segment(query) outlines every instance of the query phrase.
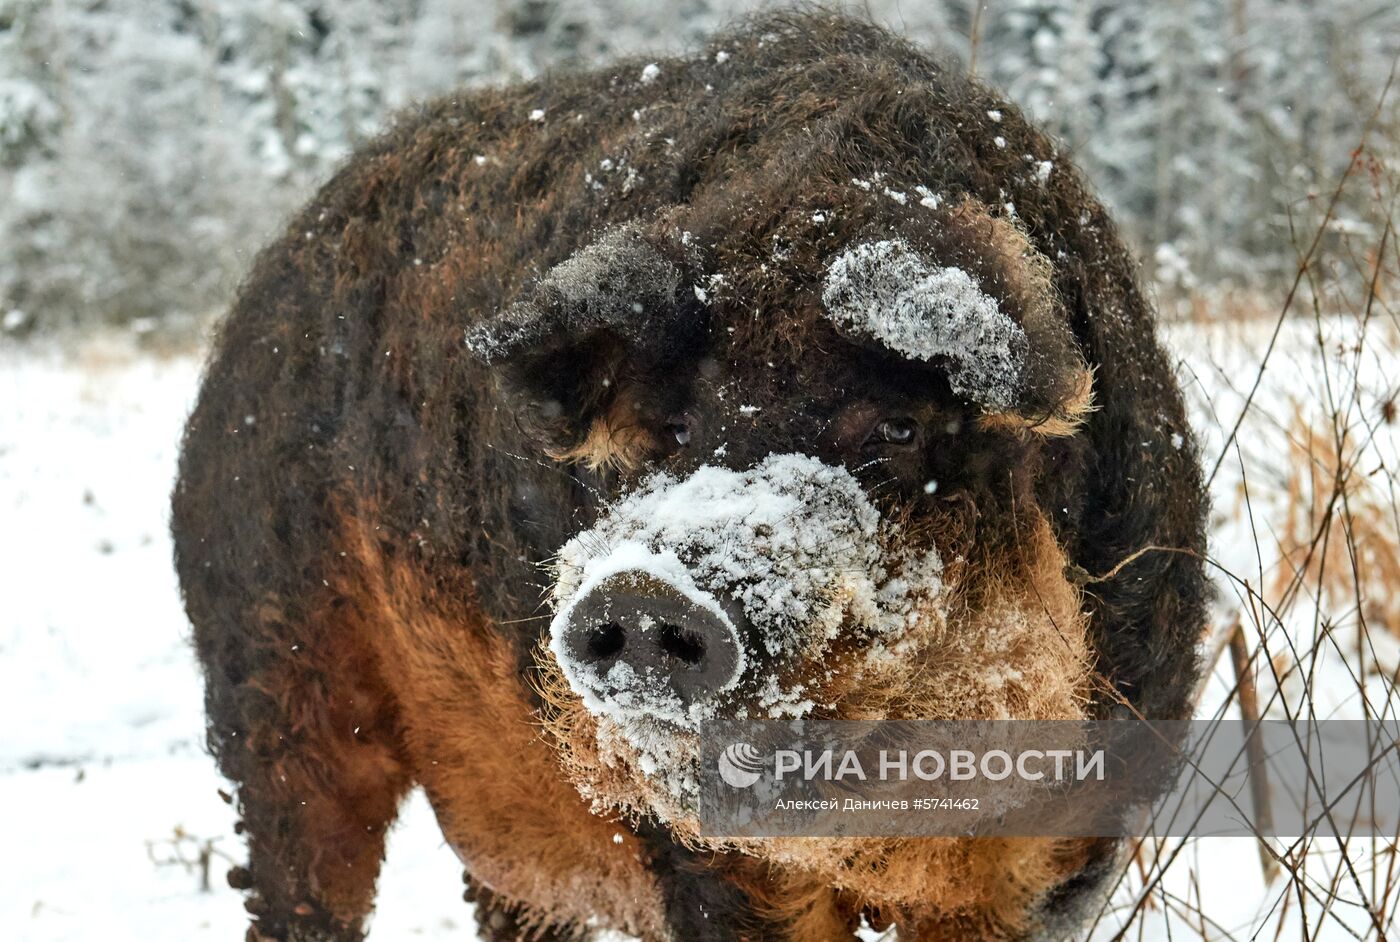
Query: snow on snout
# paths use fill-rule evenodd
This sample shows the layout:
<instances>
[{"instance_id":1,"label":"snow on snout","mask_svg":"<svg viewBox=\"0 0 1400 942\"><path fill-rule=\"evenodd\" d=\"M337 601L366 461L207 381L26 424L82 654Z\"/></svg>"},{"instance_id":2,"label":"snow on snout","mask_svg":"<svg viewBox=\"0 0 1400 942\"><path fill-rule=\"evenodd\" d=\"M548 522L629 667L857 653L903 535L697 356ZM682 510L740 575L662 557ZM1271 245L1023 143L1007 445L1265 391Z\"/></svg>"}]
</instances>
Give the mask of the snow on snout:
<instances>
[{"instance_id":1,"label":"snow on snout","mask_svg":"<svg viewBox=\"0 0 1400 942\"><path fill-rule=\"evenodd\" d=\"M698 587L686 566L669 550L654 552L641 542L626 539L603 556L591 559L584 569L584 578L551 622L549 646L574 691L594 714L623 716L645 711L680 724L690 713L703 714L708 704L695 704L688 708L666 691L655 686L653 678L637 674L625 663L612 663L606 675L601 675L593 665L584 664L569 656L563 641L564 630L573 615L576 603L613 578L627 574L643 574L668 585L697 608L712 615L737 638L737 631L728 615L712 595ZM745 668L742 648L732 674L719 692L731 688ZM613 691L610 699L604 699L603 690Z\"/></svg>"},{"instance_id":2,"label":"snow on snout","mask_svg":"<svg viewBox=\"0 0 1400 942\"><path fill-rule=\"evenodd\" d=\"M586 694L585 665L570 663L557 639L573 604L611 575L636 568L670 584L700 605L738 605L752 629L744 640L745 684L756 688L730 692L772 705L789 698L800 703L799 691L774 691L774 678L758 676L760 663L789 667L801 658L817 659L843 630L871 638L895 636L912 622L917 599L937 593L941 566L933 551L907 555L891 551L898 528L883 519L850 472L803 454L771 455L747 472L705 465L683 480L660 472L608 509L596 526L574 537L560 549L554 597L557 615L552 627L552 650L577 693ZM713 714L722 698L665 719L687 726Z\"/></svg>"},{"instance_id":3,"label":"snow on snout","mask_svg":"<svg viewBox=\"0 0 1400 942\"><path fill-rule=\"evenodd\" d=\"M955 393L965 396L992 412L1014 406L1029 345L1023 329L1001 310L997 300L983 291L974 278L960 268L931 266L903 239L858 243L835 258L828 267L822 297L828 318L843 332L874 340L906 358L927 361L939 358L946 360L950 385Z\"/></svg>"}]
</instances>

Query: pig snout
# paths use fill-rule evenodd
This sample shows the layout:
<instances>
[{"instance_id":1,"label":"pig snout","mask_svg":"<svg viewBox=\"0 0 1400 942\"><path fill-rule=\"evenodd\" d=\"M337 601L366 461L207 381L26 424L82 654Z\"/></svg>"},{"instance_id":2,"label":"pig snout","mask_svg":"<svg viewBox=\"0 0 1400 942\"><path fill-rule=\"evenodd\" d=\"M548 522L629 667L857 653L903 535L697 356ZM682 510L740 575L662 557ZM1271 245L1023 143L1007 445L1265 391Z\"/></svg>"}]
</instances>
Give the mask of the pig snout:
<instances>
[{"instance_id":1,"label":"pig snout","mask_svg":"<svg viewBox=\"0 0 1400 942\"><path fill-rule=\"evenodd\" d=\"M570 687L593 713L619 720L658 720L693 730L704 720L727 716L799 716L815 707L807 689L824 674L826 653L837 639L881 643L906 631L917 608L939 592L941 565L934 549L907 550L847 469L802 454L777 454L744 471L704 465L682 479L659 472L607 508L591 528L574 536L559 550L553 594L557 612L550 628L550 650Z\"/></svg>"},{"instance_id":2,"label":"pig snout","mask_svg":"<svg viewBox=\"0 0 1400 942\"><path fill-rule=\"evenodd\" d=\"M613 574L582 594L553 628L556 644L578 681L614 712L628 714L654 713L677 707L684 712L716 696L734 683L742 656L740 639L733 621L710 598L697 598L695 591L675 585L655 572L626 570Z\"/></svg>"}]
</instances>

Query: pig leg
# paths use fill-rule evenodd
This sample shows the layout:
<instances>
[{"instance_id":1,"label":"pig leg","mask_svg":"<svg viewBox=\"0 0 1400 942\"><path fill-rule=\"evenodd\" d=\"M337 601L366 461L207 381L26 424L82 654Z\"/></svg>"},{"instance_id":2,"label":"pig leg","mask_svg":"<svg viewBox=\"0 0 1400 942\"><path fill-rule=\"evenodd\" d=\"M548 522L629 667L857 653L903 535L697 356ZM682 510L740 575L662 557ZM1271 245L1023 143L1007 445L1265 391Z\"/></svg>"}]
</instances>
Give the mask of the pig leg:
<instances>
[{"instance_id":1,"label":"pig leg","mask_svg":"<svg viewBox=\"0 0 1400 942\"><path fill-rule=\"evenodd\" d=\"M238 881L232 872L229 881L253 892L246 906L255 918L249 939L300 942L362 939L361 920L372 909L374 888L383 854L385 833L394 819L400 795L407 784L396 770L386 768L387 780L376 787L330 786L324 777L359 776L364 769L347 769L341 757L319 756L307 759L291 758L245 780L238 791L249 848L249 866Z\"/></svg>"},{"instance_id":2,"label":"pig leg","mask_svg":"<svg viewBox=\"0 0 1400 942\"><path fill-rule=\"evenodd\" d=\"M254 916L249 942L346 942L363 939L362 921L371 909L386 835L411 780L397 754L397 724L387 698L368 679L375 674L343 644L319 644L312 639L280 648L296 655L260 659L255 671L236 682L210 664L210 736L223 770L234 782L249 850L249 866L230 871L230 884L251 892L245 908Z\"/></svg>"},{"instance_id":3,"label":"pig leg","mask_svg":"<svg viewBox=\"0 0 1400 942\"><path fill-rule=\"evenodd\" d=\"M523 651L509 634L496 628L469 603L474 588L444 589L444 581L426 579L418 566L382 557L369 512L348 518L341 565L357 573L355 610L366 623L359 633L374 650L378 675L386 679L402 726L395 733L415 782L424 788L446 839L467 867L478 890L489 887L493 900L481 910L488 914L506 902L531 934L548 939L547 928L566 939L569 929L601 916L609 924L647 939L667 938L660 894L637 839L623 824L595 814L562 769L558 750L548 742L531 692L534 640Z\"/></svg>"},{"instance_id":4,"label":"pig leg","mask_svg":"<svg viewBox=\"0 0 1400 942\"><path fill-rule=\"evenodd\" d=\"M452 653L442 659L408 658L385 672L395 678L415 780L424 787L445 837L469 869L475 894L487 894L478 910L491 942L514 942L523 927L527 938L564 939L596 917L607 925L646 939L667 938L662 897L648 866L646 848L624 824L594 814L561 768L557 751L546 740L515 653L505 639L493 633L462 630L466 616L435 626L430 612L421 609L415 620L401 622L432 633L439 647ZM399 629L386 617L384 636Z\"/></svg>"}]
</instances>

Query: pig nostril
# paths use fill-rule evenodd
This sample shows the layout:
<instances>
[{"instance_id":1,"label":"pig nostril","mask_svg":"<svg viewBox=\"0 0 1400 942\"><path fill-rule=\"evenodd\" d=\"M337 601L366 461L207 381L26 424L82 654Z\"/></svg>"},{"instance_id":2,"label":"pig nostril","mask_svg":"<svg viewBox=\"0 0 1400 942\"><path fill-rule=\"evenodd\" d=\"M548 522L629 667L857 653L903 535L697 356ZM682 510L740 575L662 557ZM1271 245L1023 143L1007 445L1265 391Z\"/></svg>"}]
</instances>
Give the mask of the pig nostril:
<instances>
[{"instance_id":1,"label":"pig nostril","mask_svg":"<svg viewBox=\"0 0 1400 942\"><path fill-rule=\"evenodd\" d=\"M625 637L622 627L613 621L597 625L591 628L586 643L586 650L591 660L600 661L607 660L618 654L625 645Z\"/></svg>"},{"instance_id":2,"label":"pig nostril","mask_svg":"<svg viewBox=\"0 0 1400 942\"><path fill-rule=\"evenodd\" d=\"M662 623L659 636L659 647L669 655L693 667L701 662L705 653L705 643L697 633L687 631L676 625L668 623Z\"/></svg>"},{"instance_id":3,"label":"pig nostril","mask_svg":"<svg viewBox=\"0 0 1400 942\"><path fill-rule=\"evenodd\" d=\"M698 592L687 593L647 571L626 569L607 577L572 602L572 607L556 616L550 627L550 648L573 690L584 697L586 707L612 715L642 716L680 704L686 709L712 700L735 684L742 670L743 658L739 630L717 601Z\"/></svg>"}]
</instances>

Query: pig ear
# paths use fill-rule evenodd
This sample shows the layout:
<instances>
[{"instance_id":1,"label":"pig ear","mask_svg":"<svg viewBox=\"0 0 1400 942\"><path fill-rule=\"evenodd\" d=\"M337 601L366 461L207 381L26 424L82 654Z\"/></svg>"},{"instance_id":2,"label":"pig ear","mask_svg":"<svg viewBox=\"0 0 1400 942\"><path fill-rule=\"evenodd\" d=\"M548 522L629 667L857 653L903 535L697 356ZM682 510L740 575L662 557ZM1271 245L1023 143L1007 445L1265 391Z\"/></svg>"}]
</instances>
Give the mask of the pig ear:
<instances>
[{"instance_id":1,"label":"pig ear","mask_svg":"<svg viewBox=\"0 0 1400 942\"><path fill-rule=\"evenodd\" d=\"M946 226L958 244L969 248L968 266L984 284L995 285L1007 311L1021 327L1027 338L1025 359L1016 400L1009 408L986 411L979 422L986 428L1022 429L1043 437L1062 437L1074 434L1094 409L1093 372L1075 339L1066 309L1054 286L1052 264L1031 242L1024 230L1008 218L991 216L983 204L968 200L950 211Z\"/></svg>"},{"instance_id":2,"label":"pig ear","mask_svg":"<svg viewBox=\"0 0 1400 942\"><path fill-rule=\"evenodd\" d=\"M841 334L863 344L878 345L909 360L930 362L943 371L953 392L981 408L985 426L1022 428L1045 436L1071 435L1092 405L1092 376L1075 344L1062 310L1053 295L1048 266L1017 229L982 212L965 216L960 208L945 216L940 252L951 264L937 264L900 237L857 242L835 258L828 268L821 296L826 316Z\"/></svg>"},{"instance_id":3,"label":"pig ear","mask_svg":"<svg viewBox=\"0 0 1400 942\"><path fill-rule=\"evenodd\" d=\"M649 332L660 326L655 321L674 311L682 276L680 268L644 239L638 227L629 224L609 231L548 271L526 295L489 320L468 330L467 344L472 353L491 366L509 363L558 344L583 341L597 334L609 334L633 344L645 344Z\"/></svg>"},{"instance_id":4,"label":"pig ear","mask_svg":"<svg viewBox=\"0 0 1400 942\"><path fill-rule=\"evenodd\" d=\"M616 392L614 376L620 369L649 367L664 359L679 342L689 320L679 304L683 269L644 238L638 226L628 225L610 230L550 270L521 297L494 317L467 330L466 344L473 355L493 368L505 393L516 401L525 423L550 451L563 452L572 447Z\"/></svg>"}]
</instances>

